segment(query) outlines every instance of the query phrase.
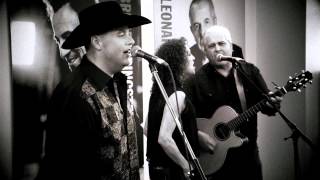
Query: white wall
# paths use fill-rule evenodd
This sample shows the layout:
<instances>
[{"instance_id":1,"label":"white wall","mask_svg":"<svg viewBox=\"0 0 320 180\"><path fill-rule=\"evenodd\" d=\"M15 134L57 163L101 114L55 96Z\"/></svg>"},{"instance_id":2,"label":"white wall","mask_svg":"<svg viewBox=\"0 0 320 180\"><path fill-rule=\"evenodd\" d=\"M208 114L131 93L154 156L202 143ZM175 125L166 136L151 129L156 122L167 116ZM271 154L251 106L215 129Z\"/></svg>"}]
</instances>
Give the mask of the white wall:
<instances>
[{"instance_id":1,"label":"white wall","mask_svg":"<svg viewBox=\"0 0 320 180\"><path fill-rule=\"evenodd\" d=\"M319 116L320 108L320 83L319 79L320 73L320 60L319 56L320 42L320 0L307 0L306 9L306 68L312 72L314 76L313 83L306 91L306 134L319 148L320 140L320 114ZM318 170L320 169L315 167L319 167L319 154L317 159L314 154L310 148L304 148L303 151L314 155L306 157L309 158L303 166L310 170L310 174L313 175L319 179L320 176ZM307 146L304 142L303 146Z\"/></svg>"},{"instance_id":2,"label":"white wall","mask_svg":"<svg viewBox=\"0 0 320 180\"><path fill-rule=\"evenodd\" d=\"M315 3L311 1L291 0L271 0L267 1L261 0L247 0L246 3L256 3L256 9L256 63L265 78L269 88L273 88L271 82L275 82L280 85L284 85L289 76L304 69L314 72L314 76L319 73L319 61L316 60L315 51L312 47L319 49L320 40L318 35L314 33L318 30L314 26L319 24L319 3L313 13L318 15L313 17L312 23L308 25L311 16L306 16L306 5L314 7ZM288 126L279 115L272 117L260 115L259 124L259 138L260 152L263 165L264 180L270 180L295 179L293 146L291 138L285 142L283 138L290 136L292 132ZM319 83L307 86L307 90L303 90L300 94L291 92L284 97L281 110L304 134L311 137L311 140L315 143L319 142L319 108L319 92ZM315 168L310 159L313 154L308 145L300 138L298 152L299 150L300 164L304 179L308 179L311 173L310 169ZM246 29L252 27L247 25Z\"/></svg>"}]
</instances>

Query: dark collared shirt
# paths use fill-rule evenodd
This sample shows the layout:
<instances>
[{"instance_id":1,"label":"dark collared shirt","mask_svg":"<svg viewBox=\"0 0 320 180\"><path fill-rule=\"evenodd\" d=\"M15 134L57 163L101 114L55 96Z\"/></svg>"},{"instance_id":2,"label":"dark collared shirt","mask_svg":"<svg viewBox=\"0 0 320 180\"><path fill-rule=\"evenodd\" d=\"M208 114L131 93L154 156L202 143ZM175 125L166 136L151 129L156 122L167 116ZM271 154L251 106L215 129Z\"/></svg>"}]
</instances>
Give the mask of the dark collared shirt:
<instances>
[{"instance_id":1,"label":"dark collared shirt","mask_svg":"<svg viewBox=\"0 0 320 180\"><path fill-rule=\"evenodd\" d=\"M58 85L53 94L48 115L47 132L46 155L44 159L43 167L40 171L40 179L87 179L133 180L138 178L138 161L135 125L133 114L128 111L127 104L127 87L125 75L118 73L114 75L113 79L93 64L84 56L80 66L69 76ZM116 85L116 90L114 93L110 82L114 81Z\"/></svg>"}]
</instances>

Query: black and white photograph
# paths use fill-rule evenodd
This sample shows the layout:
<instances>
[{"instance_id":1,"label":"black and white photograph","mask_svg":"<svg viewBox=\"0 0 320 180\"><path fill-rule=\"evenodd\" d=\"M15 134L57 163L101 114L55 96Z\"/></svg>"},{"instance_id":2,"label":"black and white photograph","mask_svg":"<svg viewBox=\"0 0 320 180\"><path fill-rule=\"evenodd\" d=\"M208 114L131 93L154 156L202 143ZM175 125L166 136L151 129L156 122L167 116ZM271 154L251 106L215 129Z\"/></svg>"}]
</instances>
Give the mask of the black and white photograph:
<instances>
[{"instance_id":1,"label":"black and white photograph","mask_svg":"<svg viewBox=\"0 0 320 180\"><path fill-rule=\"evenodd\" d=\"M264 180L286 180L319 179L320 153L320 63L319 59L320 37L320 0L98 0L0 0L0 169L0 180L50 180L69 179L104 180L222 180L233 179Z\"/></svg>"}]
</instances>

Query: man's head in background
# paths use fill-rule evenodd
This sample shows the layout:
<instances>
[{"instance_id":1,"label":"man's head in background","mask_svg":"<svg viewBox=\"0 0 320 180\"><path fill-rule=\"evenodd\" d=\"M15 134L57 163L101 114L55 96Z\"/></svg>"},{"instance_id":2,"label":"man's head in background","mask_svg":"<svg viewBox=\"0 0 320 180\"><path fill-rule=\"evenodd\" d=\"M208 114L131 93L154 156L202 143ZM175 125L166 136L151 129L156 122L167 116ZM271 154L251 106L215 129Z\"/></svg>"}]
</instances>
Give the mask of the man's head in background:
<instances>
[{"instance_id":1,"label":"man's head in background","mask_svg":"<svg viewBox=\"0 0 320 180\"><path fill-rule=\"evenodd\" d=\"M71 33L79 24L79 20L78 13L81 9L94 3L93 0L89 0L78 2L72 2L72 0L42 0L46 6L47 13L49 17L55 40L58 46L60 54L60 57L66 61L71 71L77 67L80 64L82 56L85 54L85 49L82 47L71 49L66 50L61 47L63 43L66 39Z\"/></svg>"},{"instance_id":2,"label":"man's head in background","mask_svg":"<svg viewBox=\"0 0 320 180\"><path fill-rule=\"evenodd\" d=\"M212 0L192 0L191 4L190 5L189 11L190 29L199 48L202 49L201 46L201 41L203 34L209 27L217 24L217 20L214 7Z\"/></svg>"}]
</instances>

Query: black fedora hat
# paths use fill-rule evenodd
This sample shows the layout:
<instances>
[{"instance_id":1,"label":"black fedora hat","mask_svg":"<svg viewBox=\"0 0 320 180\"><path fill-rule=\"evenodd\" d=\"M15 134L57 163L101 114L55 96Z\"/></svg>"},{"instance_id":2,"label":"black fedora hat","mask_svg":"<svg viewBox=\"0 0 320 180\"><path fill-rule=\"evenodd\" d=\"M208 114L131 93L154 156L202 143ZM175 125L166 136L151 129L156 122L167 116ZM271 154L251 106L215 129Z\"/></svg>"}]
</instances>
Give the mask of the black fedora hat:
<instances>
[{"instance_id":1,"label":"black fedora hat","mask_svg":"<svg viewBox=\"0 0 320 180\"><path fill-rule=\"evenodd\" d=\"M79 13L79 18L80 24L72 32L63 44L62 48L66 49L70 49L82 46L84 45L86 39L92 35L98 35L123 26L127 26L130 28L139 26L145 24L151 23L151 21L143 16L135 15L130 15L123 13L122 9L118 3L114 1L108 1L106 2L102 2L89 7L85 9Z\"/></svg>"}]
</instances>

